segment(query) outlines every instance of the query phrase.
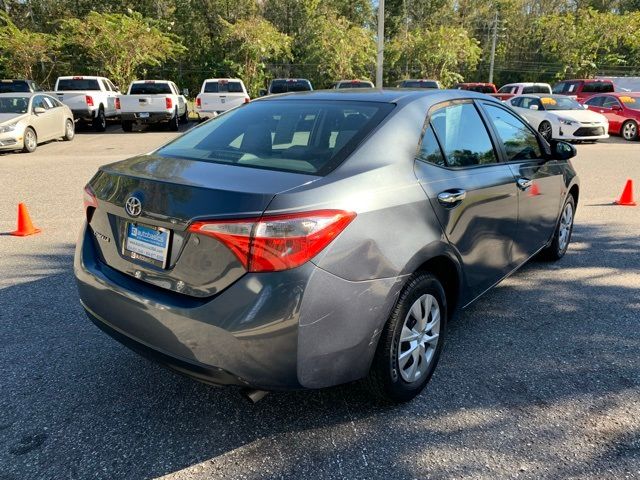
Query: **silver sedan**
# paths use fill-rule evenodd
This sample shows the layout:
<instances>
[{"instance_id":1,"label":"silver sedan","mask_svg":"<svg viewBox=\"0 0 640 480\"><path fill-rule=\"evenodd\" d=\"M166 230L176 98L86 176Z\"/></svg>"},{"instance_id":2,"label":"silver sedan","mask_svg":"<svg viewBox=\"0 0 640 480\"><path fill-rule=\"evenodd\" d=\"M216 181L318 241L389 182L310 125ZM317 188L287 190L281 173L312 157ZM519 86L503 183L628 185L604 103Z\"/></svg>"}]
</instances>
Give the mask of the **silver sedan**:
<instances>
[{"instance_id":1,"label":"silver sedan","mask_svg":"<svg viewBox=\"0 0 640 480\"><path fill-rule=\"evenodd\" d=\"M73 140L75 132L75 126L72 112L68 107L49 95L38 93L8 93L0 95L0 150L21 150L28 153L35 151L38 145L45 142L61 138L67 141Z\"/></svg>"}]
</instances>

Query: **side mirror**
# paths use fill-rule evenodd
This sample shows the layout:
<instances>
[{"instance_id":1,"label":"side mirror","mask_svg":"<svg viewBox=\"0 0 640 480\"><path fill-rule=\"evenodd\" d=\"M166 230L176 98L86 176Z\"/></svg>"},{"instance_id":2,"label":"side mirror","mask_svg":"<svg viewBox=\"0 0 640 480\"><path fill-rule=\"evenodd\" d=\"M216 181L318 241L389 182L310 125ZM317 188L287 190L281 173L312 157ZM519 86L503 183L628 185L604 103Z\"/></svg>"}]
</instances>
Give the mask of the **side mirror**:
<instances>
[{"instance_id":1,"label":"side mirror","mask_svg":"<svg viewBox=\"0 0 640 480\"><path fill-rule=\"evenodd\" d=\"M553 159L560 160L568 160L576 156L577 152L576 148L572 145L564 141L560 141L552 140L551 145L551 155Z\"/></svg>"},{"instance_id":2,"label":"side mirror","mask_svg":"<svg viewBox=\"0 0 640 480\"><path fill-rule=\"evenodd\" d=\"M259 91L259 95L260 97L268 95L267 94L267 90L265 89L260 89Z\"/></svg>"},{"instance_id":3,"label":"side mirror","mask_svg":"<svg viewBox=\"0 0 640 480\"><path fill-rule=\"evenodd\" d=\"M34 110L34 114L38 115L46 113L46 110L42 107L35 107Z\"/></svg>"},{"instance_id":4,"label":"side mirror","mask_svg":"<svg viewBox=\"0 0 640 480\"><path fill-rule=\"evenodd\" d=\"M538 105L533 104L529 106L529 109L532 110L536 111L540 109L539 108Z\"/></svg>"},{"instance_id":5,"label":"side mirror","mask_svg":"<svg viewBox=\"0 0 640 480\"><path fill-rule=\"evenodd\" d=\"M583 107L586 111L587 110L589 109L589 105L585 104L582 104L582 109Z\"/></svg>"},{"instance_id":6,"label":"side mirror","mask_svg":"<svg viewBox=\"0 0 640 480\"><path fill-rule=\"evenodd\" d=\"M182 91L182 95L186 97L190 96L189 95L189 90L188 88L184 88Z\"/></svg>"}]
</instances>

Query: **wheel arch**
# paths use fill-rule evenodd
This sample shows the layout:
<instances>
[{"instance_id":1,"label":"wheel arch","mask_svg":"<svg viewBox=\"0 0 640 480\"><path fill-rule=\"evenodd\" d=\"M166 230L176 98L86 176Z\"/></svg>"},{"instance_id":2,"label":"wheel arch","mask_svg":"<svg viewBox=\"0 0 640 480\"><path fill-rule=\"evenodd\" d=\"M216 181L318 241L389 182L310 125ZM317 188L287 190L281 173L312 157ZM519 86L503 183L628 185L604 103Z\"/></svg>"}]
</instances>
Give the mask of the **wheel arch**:
<instances>
[{"instance_id":1,"label":"wheel arch","mask_svg":"<svg viewBox=\"0 0 640 480\"><path fill-rule=\"evenodd\" d=\"M462 271L460 265L449 256L450 255L443 254L432 257L425 261L416 269L414 273L432 273L441 283L445 292L447 303L448 318L451 318L461 305L462 281Z\"/></svg>"}]
</instances>

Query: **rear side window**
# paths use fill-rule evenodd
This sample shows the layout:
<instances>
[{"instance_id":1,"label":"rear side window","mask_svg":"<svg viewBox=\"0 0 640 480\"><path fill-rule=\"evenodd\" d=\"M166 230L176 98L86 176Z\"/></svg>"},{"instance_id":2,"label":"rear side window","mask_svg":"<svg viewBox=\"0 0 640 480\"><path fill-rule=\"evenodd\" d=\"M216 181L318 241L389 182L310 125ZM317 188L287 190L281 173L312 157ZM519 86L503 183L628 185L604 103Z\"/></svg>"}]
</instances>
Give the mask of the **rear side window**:
<instances>
[{"instance_id":1,"label":"rear side window","mask_svg":"<svg viewBox=\"0 0 640 480\"><path fill-rule=\"evenodd\" d=\"M582 92L589 93L602 93L613 92L614 90L613 84L608 82L587 82L583 84Z\"/></svg>"},{"instance_id":2,"label":"rear side window","mask_svg":"<svg viewBox=\"0 0 640 480\"><path fill-rule=\"evenodd\" d=\"M30 92L29 86L26 81L0 81L0 93L26 92Z\"/></svg>"},{"instance_id":3,"label":"rear side window","mask_svg":"<svg viewBox=\"0 0 640 480\"><path fill-rule=\"evenodd\" d=\"M575 93L580 82L560 82L553 87L552 93L557 94L568 94Z\"/></svg>"},{"instance_id":4,"label":"rear side window","mask_svg":"<svg viewBox=\"0 0 640 480\"><path fill-rule=\"evenodd\" d=\"M484 108L495 128L503 144L506 154L507 161L511 161L537 159L542 158L542 154L540 148L537 138L534 134L522 121L512 114L502 108L487 104L484 104Z\"/></svg>"},{"instance_id":5,"label":"rear side window","mask_svg":"<svg viewBox=\"0 0 640 480\"><path fill-rule=\"evenodd\" d=\"M61 79L58 81L57 90L60 91L99 91L100 89L99 84L97 79Z\"/></svg>"},{"instance_id":6,"label":"rear side window","mask_svg":"<svg viewBox=\"0 0 640 480\"><path fill-rule=\"evenodd\" d=\"M512 99L510 102L512 106L516 107L520 107L522 103L523 99L524 98L519 97Z\"/></svg>"},{"instance_id":7,"label":"rear side window","mask_svg":"<svg viewBox=\"0 0 640 480\"><path fill-rule=\"evenodd\" d=\"M217 81L213 82L205 82L204 93L243 93L242 83L235 81Z\"/></svg>"},{"instance_id":8,"label":"rear side window","mask_svg":"<svg viewBox=\"0 0 640 480\"><path fill-rule=\"evenodd\" d=\"M440 109L431 115L431 123L444 152L446 164L450 167L466 167L496 163L497 159L490 137L482 120L475 106L471 103L462 103L448 106Z\"/></svg>"},{"instance_id":9,"label":"rear side window","mask_svg":"<svg viewBox=\"0 0 640 480\"><path fill-rule=\"evenodd\" d=\"M319 175L325 175L341 163L365 137L392 109L394 105L385 103L301 100L297 101L264 101L254 102L228 112L192 130L156 152L163 156L250 167Z\"/></svg>"},{"instance_id":10,"label":"rear side window","mask_svg":"<svg viewBox=\"0 0 640 480\"><path fill-rule=\"evenodd\" d=\"M167 94L172 94L171 88L168 83L144 82L146 83L135 83L131 85L130 91L129 95L144 95Z\"/></svg>"}]
</instances>

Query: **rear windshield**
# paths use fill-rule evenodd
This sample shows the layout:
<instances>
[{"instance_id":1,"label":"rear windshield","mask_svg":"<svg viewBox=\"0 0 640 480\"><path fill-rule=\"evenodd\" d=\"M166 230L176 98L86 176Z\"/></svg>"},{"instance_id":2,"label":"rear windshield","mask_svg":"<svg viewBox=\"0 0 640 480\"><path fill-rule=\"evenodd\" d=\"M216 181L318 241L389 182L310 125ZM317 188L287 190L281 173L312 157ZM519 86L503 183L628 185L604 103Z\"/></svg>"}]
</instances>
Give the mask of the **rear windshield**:
<instances>
[{"instance_id":1,"label":"rear windshield","mask_svg":"<svg viewBox=\"0 0 640 480\"><path fill-rule=\"evenodd\" d=\"M289 92L302 91L308 91L312 90L310 82L307 80L275 80L271 82L270 91L271 94L276 94Z\"/></svg>"},{"instance_id":2,"label":"rear windshield","mask_svg":"<svg viewBox=\"0 0 640 480\"><path fill-rule=\"evenodd\" d=\"M582 92L591 93L605 93L614 91L614 87L612 83L606 82L587 82L583 85Z\"/></svg>"},{"instance_id":3,"label":"rear windshield","mask_svg":"<svg viewBox=\"0 0 640 480\"><path fill-rule=\"evenodd\" d=\"M0 84L0 93L26 92L30 92L29 84L25 81L2 81Z\"/></svg>"},{"instance_id":4,"label":"rear windshield","mask_svg":"<svg viewBox=\"0 0 640 480\"><path fill-rule=\"evenodd\" d=\"M393 104L365 102L320 101L258 101L230 111L192 130L156 152L161 156L195 160L316 175L324 175L339 165L365 137L393 108Z\"/></svg>"},{"instance_id":5,"label":"rear windshield","mask_svg":"<svg viewBox=\"0 0 640 480\"><path fill-rule=\"evenodd\" d=\"M420 88L437 89L439 88L437 82L433 81L426 81L410 80L406 80L401 83L401 87L406 88Z\"/></svg>"},{"instance_id":6,"label":"rear windshield","mask_svg":"<svg viewBox=\"0 0 640 480\"><path fill-rule=\"evenodd\" d=\"M373 88L372 84L366 82L352 81L354 82L349 81L347 82L339 82L337 86L338 89L357 88Z\"/></svg>"},{"instance_id":7,"label":"rear windshield","mask_svg":"<svg viewBox=\"0 0 640 480\"><path fill-rule=\"evenodd\" d=\"M544 93L548 94L551 93L550 89L548 86L544 85L534 85L532 86L527 86L523 87L523 89L522 93L525 94L529 94Z\"/></svg>"},{"instance_id":8,"label":"rear windshield","mask_svg":"<svg viewBox=\"0 0 640 480\"><path fill-rule=\"evenodd\" d=\"M216 81L217 82L206 82L204 88L204 93L243 93L242 83L235 81L226 82L220 81L221 82Z\"/></svg>"},{"instance_id":9,"label":"rear windshield","mask_svg":"<svg viewBox=\"0 0 640 480\"><path fill-rule=\"evenodd\" d=\"M143 95L166 94L171 94L172 92L168 83L146 83L136 83L132 84L130 90L129 95Z\"/></svg>"},{"instance_id":10,"label":"rear windshield","mask_svg":"<svg viewBox=\"0 0 640 480\"><path fill-rule=\"evenodd\" d=\"M96 91L100 90L99 84L97 79L59 79L57 86L57 91L90 91L94 90Z\"/></svg>"}]
</instances>

